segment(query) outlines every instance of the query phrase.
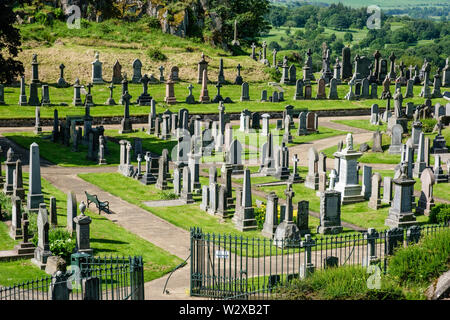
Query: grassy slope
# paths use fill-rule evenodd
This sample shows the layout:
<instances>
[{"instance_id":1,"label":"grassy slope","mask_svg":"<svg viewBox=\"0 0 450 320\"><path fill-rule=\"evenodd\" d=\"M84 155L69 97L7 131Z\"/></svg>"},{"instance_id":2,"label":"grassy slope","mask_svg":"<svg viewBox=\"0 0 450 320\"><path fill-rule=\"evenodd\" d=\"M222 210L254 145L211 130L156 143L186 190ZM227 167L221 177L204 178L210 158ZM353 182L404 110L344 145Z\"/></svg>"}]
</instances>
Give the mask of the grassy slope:
<instances>
[{"instance_id":1,"label":"grassy slope","mask_svg":"<svg viewBox=\"0 0 450 320\"><path fill-rule=\"evenodd\" d=\"M93 220L90 226L91 248L94 248L94 256L128 256L139 255L143 256L144 264L144 278L146 282L160 277L182 262L181 259L172 255L158 247L117 225L103 216L87 211L87 213ZM16 262L6 263L0 262L0 275L5 275L4 277L0 276L0 285L6 285L46 275L33 265L30 269L30 263L24 262ZM49 207L49 198L52 196L56 197L58 213L58 227L66 227L66 207L67 195L57 189L43 178L42 180L42 188L45 201ZM25 187L27 190L28 174L24 172L24 181ZM0 228L1 237L5 237L4 232L4 227ZM14 269L14 275L10 272Z\"/></svg>"}]
</instances>

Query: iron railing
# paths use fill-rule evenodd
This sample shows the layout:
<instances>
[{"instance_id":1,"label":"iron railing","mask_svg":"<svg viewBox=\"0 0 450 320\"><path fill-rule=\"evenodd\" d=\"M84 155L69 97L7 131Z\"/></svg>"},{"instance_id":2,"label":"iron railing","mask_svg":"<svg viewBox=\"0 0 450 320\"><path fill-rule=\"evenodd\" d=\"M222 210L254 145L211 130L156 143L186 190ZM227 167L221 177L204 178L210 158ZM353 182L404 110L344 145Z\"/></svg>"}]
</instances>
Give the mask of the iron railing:
<instances>
[{"instance_id":1,"label":"iron railing","mask_svg":"<svg viewBox=\"0 0 450 320\"><path fill-rule=\"evenodd\" d=\"M405 229L397 228L385 231L378 232L372 228L358 234L329 236L313 239L309 234L299 241L281 241L274 244L273 240L264 238L251 238L239 236L204 233L200 228L192 228L190 232L191 236L190 295L215 299L260 299L269 297L274 287L287 285L294 278L303 278L316 269L322 269L332 266L355 265L367 266L371 264L377 264L386 273L387 257L394 253L395 248L418 242L421 236L439 232L449 225L432 225L422 227L416 226Z\"/></svg>"},{"instance_id":2,"label":"iron railing","mask_svg":"<svg viewBox=\"0 0 450 320\"><path fill-rule=\"evenodd\" d=\"M0 288L0 300L144 300L144 293L143 262L142 257L114 258L113 257L103 258L86 256L76 260L72 259L71 270L64 273L59 272L54 275L13 285L13 286Z\"/></svg>"}]
</instances>

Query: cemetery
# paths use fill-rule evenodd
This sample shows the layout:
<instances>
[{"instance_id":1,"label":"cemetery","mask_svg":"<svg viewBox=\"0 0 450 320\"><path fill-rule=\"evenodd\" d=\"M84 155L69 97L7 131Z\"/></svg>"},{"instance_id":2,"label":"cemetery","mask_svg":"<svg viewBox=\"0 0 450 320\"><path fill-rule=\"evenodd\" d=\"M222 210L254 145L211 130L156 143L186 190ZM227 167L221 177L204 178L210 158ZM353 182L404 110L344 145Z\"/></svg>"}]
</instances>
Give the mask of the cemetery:
<instances>
[{"instance_id":1,"label":"cemetery","mask_svg":"<svg viewBox=\"0 0 450 320\"><path fill-rule=\"evenodd\" d=\"M392 52L384 56L377 50L365 55L347 45L336 53L324 41L317 64L311 48L297 50L302 62L293 63L284 52L271 51L266 40L244 45L237 22L233 20L231 51L182 38L176 47L176 35L154 35L160 43L166 59L155 63L142 49L122 41L115 47L104 38L106 45L90 43L84 35L71 44L75 53L69 54L63 45L26 47L19 56L25 71L11 81L0 80L0 300L26 300L30 291L40 300L241 299L287 299L297 280L311 286L322 277L362 272L363 268L376 267L386 276L398 272L399 258L395 253L422 245L440 249L440 240L449 238L450 209L450 79L449 58L443 59L444 69L418 56L421 64L408 66ZM399 283L388 282L385 298L400 299L409 297ZM108 289L107 266L128 280ZM414 288L412 299L427 299L423 283ZM25 35L34 23L24 23L21 29ZM444 260L438 274L449 272ZM270 75L275 72L281 77L276 82ZM68 282L78 285L68 291Z\"/></svg>"}]
</instances>

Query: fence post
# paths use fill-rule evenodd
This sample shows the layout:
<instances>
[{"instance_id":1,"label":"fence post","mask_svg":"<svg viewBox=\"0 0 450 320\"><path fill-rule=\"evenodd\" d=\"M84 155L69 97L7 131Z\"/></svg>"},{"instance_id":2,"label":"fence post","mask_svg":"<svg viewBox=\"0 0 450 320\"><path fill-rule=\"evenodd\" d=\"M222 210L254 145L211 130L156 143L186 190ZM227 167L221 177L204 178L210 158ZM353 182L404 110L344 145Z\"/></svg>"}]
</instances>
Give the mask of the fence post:
<instances>
[{"instance_id":1,"label":"fence post","mask_svg":"<svg viewBox=\"0 0 450 320\"><path fill-rule=\"evenodd\" d=\"M403 229L397 228L392 228L386 232L386 237L385 254L388 255L393 255L395 247L399 246L399 241L402 245L403 243L404 232Z\"/></svg>"},{"instance_id":2,"label":"fence post","mask_svg":"<svg viewBox=\"0 0 450 320\"><path fill-rule=\"evenodd\" d=\"M143 272L143 267L141 257L132 257L134 258L130 258L130 278L131 296L131 300L144 300L144 291L143 276L142 278Z\"/></svg>"},{"instance_id":3,"label":"fence post","mask_svg":"<svg viewBox=\"0 0 450 320\"><path fill-rule=\"evenodd\" d=\"M366 234L365 233L365 238L367 242L367 256L365 260L363 257L363 266L368 266L372 264L374 264L378 262L378 260L376 252L376 241L379 237L379 233L373 228L369 228Z\"/></svg>"},{"instance_id":4,"label":"fence post","mask_svg":"<svg viewBox=\"0 0 450 320\"><path fill-rule=\"evenodd\" d=\"M311 262L312 260L311 252L312 250L311 248L316 245L316 241L311 238L311 234L306 234L305 236L305 240L300 242L300 247L304 247L305 248L304 259L304 264L299 266L299 277L302 279L308 277L308 275L313 273L315 269L315 265Z\"/></svg>"}]
</instances>

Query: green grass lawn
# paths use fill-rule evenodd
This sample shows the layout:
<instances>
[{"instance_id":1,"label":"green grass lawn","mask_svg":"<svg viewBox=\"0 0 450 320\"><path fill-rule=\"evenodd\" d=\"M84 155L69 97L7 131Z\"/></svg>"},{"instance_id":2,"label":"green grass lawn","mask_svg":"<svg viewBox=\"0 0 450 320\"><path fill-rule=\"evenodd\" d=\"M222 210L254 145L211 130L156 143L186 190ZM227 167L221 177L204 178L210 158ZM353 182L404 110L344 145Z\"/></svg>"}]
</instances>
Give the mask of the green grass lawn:
<instances>
[{"instance_id":1,"label":"green grass lawn","mask_svg":"<svg viewBox=\"0 0 450 320\"><path fill-rule=\"evenodd\" d=\"M16 244L17 244L21 241L18 240L13 240L9 235L9 229L5 222L0 221L0 251L7 250L12 250Z\"/></svg>"},{"instance_id":2,"label":"green grass lawn","mask_svg":"<svg viewBox=\"0 0 450 320\"><path fill-rule=\"evenodd\" d=\"M182 262L182 260L121 227L104 217L88 210L86 212L92 219L90 230L91 247L94 251L94 256L126 256L124 257L139 255L143 257L144 265L144 280L149 281L159 278L171 270ZM32 266L28 263L20 261L16 262L6 263L0 262L0 275L6 274L4 278L0 276L0 285L8 285L25 280L29 280L44 275L37 267ZM49 207L49 199L52 195L56 198L57 204L58 228L64 228L66 225L66 207L67 195L56 188L43 178L42 181L42 190L47 207ZM0 239L10 236L4 234L6 230L2 227L0 230ZM24 173L24 185L27 190L28 174Z\"/></svg>"},{"instance_id":3,"label":"green grass lawn","mask_svg":"<svg viewBox=\"0 0 450 320\"><path fill-rule=\"evenodd\" d=\"M386 131L387 129L387 125L388 124L384 123L380 125L374 125L370 124L370 120L369 119L365 120L361 119L362 120L359 119L355 120L332 120L332 122L341 124L346 125L352 127L368 130L373 131L379 130L382 131Z\"/></svg>"}]
</instances>

